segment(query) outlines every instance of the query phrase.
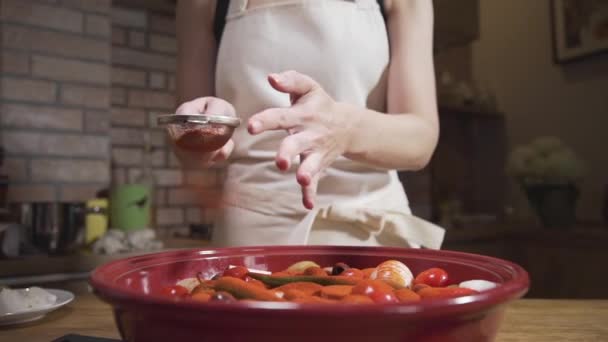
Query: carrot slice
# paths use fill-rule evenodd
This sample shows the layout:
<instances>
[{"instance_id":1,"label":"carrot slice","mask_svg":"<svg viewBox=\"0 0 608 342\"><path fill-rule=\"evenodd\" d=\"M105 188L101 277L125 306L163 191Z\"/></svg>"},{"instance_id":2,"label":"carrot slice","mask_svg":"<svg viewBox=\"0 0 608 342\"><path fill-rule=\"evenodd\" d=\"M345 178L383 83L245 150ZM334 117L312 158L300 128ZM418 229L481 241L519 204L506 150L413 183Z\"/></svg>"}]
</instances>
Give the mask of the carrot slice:
<instances>
[{"instance_id":1,"label":"carrot slice","mask_svg":"<svg viewBox=\"0 0 608 342\"><path fill-rule=\"evenodd\" d=\"M371 304L375 302L372 299L367 296L363 295L353 295L351 294L341 299L340 302L344 303L359 304Z\"/></svg>"},{"instance_id":2,"label":"carrot slice","mask_svg":"<svg viewBox=\"0 0 608 342\"><path fill-rule=\"evenodd\" d=\"M319 292L324 287L316 283L308 282L292 282L294 283L289 283L275 288L274 290L281 291L285 293L289 290L295 289L301 291L307 295L313 295Z\"/></svg>"},{"instance_id":3,"label":"carrot slice","mask_svg":"<svg viewBox=\"0 0 608 342\"><path fill-rule=\"evenodd\" d=\"M283 298L290 301L294 301L300 299L301 299L312 296L313 295L308 294L303 291L296 289L287 289L289 290L285 290Z\"/></svg>"},{"instance_id":4,"label":"carrot slice","mask_svg":"<svg viewBox=\"0 0 608 342\"><path fill-rule=\"evenodd\" d=\"M418 293L421 290L425 288L430 288L430 286L426 284L421 284L421 283L419 284L415 284L412 288L413 291Z\"/></svg>"},{"instance_id":5,"label":"carrot slice","mask_svg":"<svg viewBox=\"0 0 608 342\"><path fill-rule=\"evenodd\" d=\"M465 288L448 288L432 287L423 288L417 292L422 298L451 298L470 295L478 293L477 291L471 289Z\"/></svg>"},{"instance_id":6,"label":"carrot slice","mask_svg":"<svg viewBox=\"0 0 608 342\"><path fill-rule=\"evenodd\" d=\"M200 291L191 296L190 298L195 301L200 302L208 302L211 298L212 294L208 292L204 292Z\"/></svg>"},{"instance_id":7,"label":"carrot slice","mask_svg":"<svg viewBox=\"0 0 608 342\"><path fill-rule=\"evenodd\" d=\"M332 285L328 286L323 286L320 293L321 297L331 299L341 299L351 294L352 292L353 286L349 285Z\"/></svg>"},{"instance_id":8,"label":"carrot slice","mask_svg":"<svg viewBox=\"0 0 608 342\"><path fill-rule=\"evenodd\" d=\"M398 298L400 302L408 302L419 301L421 298L421 296L415 292L411 290L406 288L401 288L403 289L396 290L395 293L396 297Z\"/></svg>"},{"instance_id":9,"label":"carrot slice","mask_svg":"<svg viewBox=\"0 0 608 342\"><path fill-rule=\"evenodd\" d=\"M307 296L299 298L298 298L292 301L295 303L304 303L323 304L327 304L338 303L338 301L337 300L333 300L316 296Z\"/></svg>"},{"instance_id":10,"label":"carrot slice","mask_svg":"<svg viewBox=\"0 0 608 342\"><path fill-rule=\"evenodd\" d=\"M245 282L244 280L232 277L221 277L216 281L215 288L216 291L224 291L228 292L238 299L252 299L264 301L281 301L273 291L266 289L254 284Z\"/></svg>"}]
</instances>

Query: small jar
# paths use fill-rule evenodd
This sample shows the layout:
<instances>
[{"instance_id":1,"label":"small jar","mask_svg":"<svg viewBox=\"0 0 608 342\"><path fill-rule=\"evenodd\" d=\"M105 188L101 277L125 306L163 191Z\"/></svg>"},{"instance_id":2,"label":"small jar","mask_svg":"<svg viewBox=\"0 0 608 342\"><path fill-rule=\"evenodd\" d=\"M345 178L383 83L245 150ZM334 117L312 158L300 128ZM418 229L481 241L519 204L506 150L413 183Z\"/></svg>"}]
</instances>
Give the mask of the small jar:
<instances>
[{"instance_id":1,"label":"small jar","mask_svg":"<svg viewBox=\"0 0 608 342\"><path fill-rule=\"evenodd\" d=\"M108 199L94 199L87 201L86 206L87 206L85 222L86 228L85 240L86 244L90 244L105 234L108 228L108 214L107 216L108 203Z\"/></svg>"}]
</instances>

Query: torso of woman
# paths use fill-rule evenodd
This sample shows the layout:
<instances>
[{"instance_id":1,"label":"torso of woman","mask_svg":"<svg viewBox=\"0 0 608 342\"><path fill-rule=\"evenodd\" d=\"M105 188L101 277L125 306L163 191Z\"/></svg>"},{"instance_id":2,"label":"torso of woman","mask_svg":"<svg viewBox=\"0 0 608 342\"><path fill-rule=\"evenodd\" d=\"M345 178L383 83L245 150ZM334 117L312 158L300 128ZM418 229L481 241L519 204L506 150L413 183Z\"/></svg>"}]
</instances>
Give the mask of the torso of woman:
<instances>
[{"instance_id":1,"label":"torso of woman","mask_svg":"<svg viewBox=\"0 0 608 342\"><path fill-rule=\"evenodd\" d=\"M376 0L231 0L224 30L218 52L216 71L216 96L224 99L233 104L239 117L245 122L252 114L268 108L290 106L289 96L272 89L265 79L269 73L294 69L315 79L334 100L385 112L389 47L386 26ZM301 192L294 175L300 161L295 161L290 172L280 172L275 165L276 151L287 132L275 131L253 136L248 133L244 124L234 132L235 147L227 169L226 204L213 236L220 245L284 243L307 243L293 238L292 229L309 213L301 204ZM385 207L409 213L408 202L394 171L382 170L341 157L327 169L319 183L317 204L321 207L334 203L364 198L389 188L394 195L390 203L383 203ZM261 229L254 233L256 225Z\"/></svg>"}]
</instances>

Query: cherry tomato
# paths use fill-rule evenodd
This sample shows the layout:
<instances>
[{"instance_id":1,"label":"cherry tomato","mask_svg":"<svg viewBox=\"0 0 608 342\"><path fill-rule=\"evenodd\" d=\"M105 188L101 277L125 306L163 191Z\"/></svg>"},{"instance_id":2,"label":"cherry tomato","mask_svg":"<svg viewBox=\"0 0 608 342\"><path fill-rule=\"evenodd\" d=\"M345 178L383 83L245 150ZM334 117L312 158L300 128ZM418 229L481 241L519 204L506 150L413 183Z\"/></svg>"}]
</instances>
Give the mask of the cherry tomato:
<instances>
[{"instance_id":1,"label":"cherry tomato","mask_svg":"<svg viewBox=\"0 0 608 342\"><path fill-rule=\"evenodd\" d=\"M228 277L232 277L240 279L244 279L247 274L249 271L246 267L242 266L238 266L231 268L227 269L224 271L222 276Z\"/></svg>"},{"instance_id":2,"label":"cherry tomato","mask_svg":"<svg viewBox=\"0 0 608 342\"><path fill-rule=\"evenodd\" d=\"M377 291L368 296L376 303L382 304L387 303L398 303L399 301L395 294L393 292L389 292Z\"/></svg>"},{"instance_id":3,"label":"cherry tomato","mask_svg":"<svg viewBox=\"0 0 608 342\"><path fill-rule=\"evenodd\" d=\"M381 281L375 280L363 280L353 287L352 292L353 295L365 295L372 299L376 303L397 303L398 299L393 292L393 288L389 285Z\"/></svg>"},{"instance_id":4,"label":"cherry tomato","mask_svg":"<svg viewBox=\"0 0 608 342\"><path fill-rule=\"evenodd\" d=\"M447 285L448 280L448 275L446 271L440 268L431 268L422 272L417 275L414 281L414 285L419 284L424 284L428 285L432 287L442 287Z\"/></svg>"},{"instance_id":5,"label":"cherry tomato","mask_svg":"<svg viewBox=\"0 0 608 342\"><path fill-rule=\"evenodd\" d=\"M377 268L366 268L362 270L364 277L364 278L369 279L371 275L376 269Z\"/></svg>"},{"instance_id":6,"label":"cherry tomato","mask_svg":"<svg viewBox=\"0 0 608 342\"><path fill-rule=\"evenodd\" d=\"M364 277L364 273L360 270L355 268L350 268L345 270L339 275L347 277L362 278Z\"/></svg>"},{"instance_id":7,"label":"cherry tomato","mask_svg":"<svg viewBox=\"0 0 608 342\"><path fill-rule=\"evenodd\" d=\"M174 285L172 286L168 286L163 288L161 292L163 295L171 297L184 297L189 295L189 293L188 289L182 286L178 285Z\"/></svg>"}]
</instances>

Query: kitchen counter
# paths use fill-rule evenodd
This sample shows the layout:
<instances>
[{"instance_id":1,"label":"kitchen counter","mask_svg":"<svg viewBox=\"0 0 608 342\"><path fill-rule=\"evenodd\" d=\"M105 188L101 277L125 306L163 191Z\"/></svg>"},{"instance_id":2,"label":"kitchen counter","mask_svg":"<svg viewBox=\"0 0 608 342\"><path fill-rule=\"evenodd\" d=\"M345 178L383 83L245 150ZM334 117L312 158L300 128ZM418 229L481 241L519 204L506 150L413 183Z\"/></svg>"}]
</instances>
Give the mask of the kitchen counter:
<instances>
[{"instance_id":1,"label":"kitchen counter","mask_svg":"<svg viewBox=\"0 0 608 342\"><path fill-rule=\"evenodd\" d=\"M525 341L533 341L537 342L548 341L608 341L608 300L546 300L522 299L511 304L507 311L505 319L497 339L498 342ZM69 334L75 334L118 339L119 335L115 325L110 307L88 292L81 286L81 292L73 303L48 315L40 321L16 327L0 327L0 341L50 342L59 337Z\"/></svg>"}]
</instances>

